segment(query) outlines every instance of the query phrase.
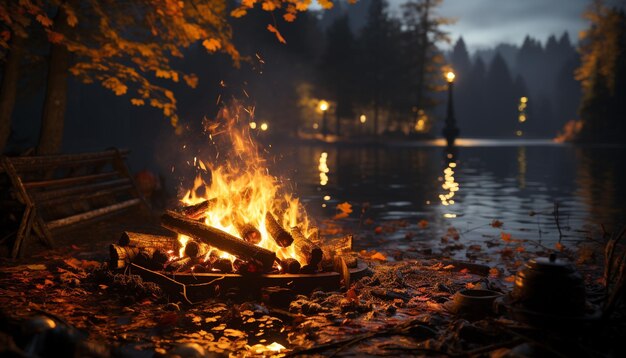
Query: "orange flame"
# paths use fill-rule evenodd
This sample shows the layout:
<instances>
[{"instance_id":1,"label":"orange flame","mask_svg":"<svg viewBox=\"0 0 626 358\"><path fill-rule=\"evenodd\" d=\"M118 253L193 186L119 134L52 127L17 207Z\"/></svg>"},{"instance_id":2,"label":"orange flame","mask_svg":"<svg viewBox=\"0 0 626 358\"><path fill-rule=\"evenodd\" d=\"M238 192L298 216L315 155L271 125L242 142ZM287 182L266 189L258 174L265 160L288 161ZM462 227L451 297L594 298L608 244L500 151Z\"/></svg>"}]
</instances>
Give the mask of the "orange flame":
<instances>
[{"instance_id":1,"label":"orange flame","mask_svg":"<svg viewBox=\"0 0 626 358\"><path fill-rule=\"evenodd\" d=\"M295 258L303 265L307 262L297 254L293 245L286 248L279 247L270 236L265 225L266 212L271 212L286 231L296 226L305 236L309 236L309 220L303 207L298 199L284 192L278 179L270 174L261 155L257 144L251 136L249 123L252 119L253 110L246 110L240 106L235 105L221 109L215 122L205 122L205 131L221 151L215 156L220 159L211 161L194 158L194 164L210 173L210 180L205 180L201 174L196 177L193 187L180 200L185 205L193 205L206 200L213 200L205 215L204 223L241 238L234 224L235 220L241 220L252 225L259 230L262 239L257 245L277 253L279 259ZM179 240L184 247L189 238L179 234ZM230 254L222 252L219 256L234 259Z\"/></svg>"}]
</instances>

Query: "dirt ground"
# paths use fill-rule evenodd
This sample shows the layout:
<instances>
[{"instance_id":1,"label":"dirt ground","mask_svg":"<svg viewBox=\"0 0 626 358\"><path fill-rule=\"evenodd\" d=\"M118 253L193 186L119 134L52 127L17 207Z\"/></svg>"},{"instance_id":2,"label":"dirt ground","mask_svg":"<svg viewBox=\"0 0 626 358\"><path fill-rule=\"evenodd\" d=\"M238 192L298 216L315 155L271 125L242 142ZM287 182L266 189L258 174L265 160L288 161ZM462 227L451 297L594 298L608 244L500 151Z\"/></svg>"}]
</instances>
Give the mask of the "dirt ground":
<instances>
[{"instance_id":1,"label":"dirt ground","mask_svg":"<svg viewBox=\"0 0 626 358\"><path fill-rule=\"evenodd\" d=\"M602 247L545 248L510 238L504 230L489 251L481 247L465 247L462 236L453 228L429 250L420 249L409 253L365 251L355 252L359 259L369 265L367 276L336 292L315 291L308 295L254 293L222 296L192 304L150 282L123 272L110 272L107 268L108 244L116 242L123 229L160 233L157 218L128 215L61 235L56 242L57 249L44 250L34 243L29 246L31 256L20 260L1 259L0 264L0 353L10 356L176 357L259 356L480 356L625 356L626 323L622 305L606 320L593 320L539 327L515 321L505 314L456 315L451 310L454 294L461 289L488 289L505 294L511 290L515 274L529 258L556 251L575 262L586 280L588 303L601 306L604 298ZM451 252L465 249L467 258L478 265L474 266L451 260ZM324 229L336 233L346 230L335 223L329 223ZM41 329L51 321L57 326L52 330ZM503 224L492 222L495 231ZM388 227L402 223L383 223Z\"/></svg>"}]
</instances>

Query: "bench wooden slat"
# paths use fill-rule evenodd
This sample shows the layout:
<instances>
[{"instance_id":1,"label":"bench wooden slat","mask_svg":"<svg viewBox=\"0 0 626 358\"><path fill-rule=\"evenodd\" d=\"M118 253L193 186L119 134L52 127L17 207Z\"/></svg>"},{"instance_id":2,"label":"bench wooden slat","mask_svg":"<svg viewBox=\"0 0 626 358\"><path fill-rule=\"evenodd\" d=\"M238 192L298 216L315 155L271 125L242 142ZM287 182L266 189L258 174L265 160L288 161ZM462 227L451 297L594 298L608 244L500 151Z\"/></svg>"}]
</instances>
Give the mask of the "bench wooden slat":
<instances>
[{"instance_id":1,"label":"bench wooden slat","mask_svg":"<svg viewBox=\"0 0 626 358\"><path fill-rule=\"evenodd\" d=\"M109 188L125 185L132 185L132 181L128 178L122 178L109 181L90 184L70 188L53 190L49 191L37 192L32 194L37 202L44 202L52 199L74 195Z\"/></svg>"},{"instance_id":2,"label":"bench wooden slat","mask_svg":"<svg viewBox=\"0 0 626 358\"><path fill-rule=\"evenodd\" d=\"M46 187L66 185L73 185L93 181L112 178L120 176L119 172L113 171L115 172L110 172L95 174L80 176L71 177L67 178L46 180L42 181L24 182L24 187L28 189Z\"/></svg>"},{"instance_id":3,"label":"bench wooden slat","mask_svg":"<svg viewBox=\"0 0 626 358\"><path fill-rule=\"evenodd\" d=\"M52 206L61 205L70 202L78 202L105 196L109 196L120 193L125 192L130 192L133 188L132 184L124 184L119 186L115 186L109 189L103 189L95 191L91 190L86 190L80 193L75 193L74 195L62 196L45 200L40 201L39 204L42 207L48 207Z\"/></svg>"},{"instance_id":4,"label":"bench wooden slat","mask_svg":"<svg viewBox=\"0 0 626 358\"><path fill-rule=\"evenodd\" d=\"M100 216L118 211L137 205L141 203L141 199L131 199L126 201L101 208L81 213L82 214L73 215L68 217L47 222L48 229L53 230L65 226L77 223L82 221L87 220Z\"/></svg>"},{"instance_id":5,"label":"bench wooden slat","mask_svg":"<svg viewBox=\"0 0 626 358\"><path fill-rule=\"evenodd\" d=\"M109 161L116 158L118 154L123 158L127 156L130 150L110 150L108 151L91 153L56 155L41 156L23 157L11 157L10 159L16 171L20 172L37 171L48 168L56 168L77 166L94 163Z\"/></svg>"}]
</instances>

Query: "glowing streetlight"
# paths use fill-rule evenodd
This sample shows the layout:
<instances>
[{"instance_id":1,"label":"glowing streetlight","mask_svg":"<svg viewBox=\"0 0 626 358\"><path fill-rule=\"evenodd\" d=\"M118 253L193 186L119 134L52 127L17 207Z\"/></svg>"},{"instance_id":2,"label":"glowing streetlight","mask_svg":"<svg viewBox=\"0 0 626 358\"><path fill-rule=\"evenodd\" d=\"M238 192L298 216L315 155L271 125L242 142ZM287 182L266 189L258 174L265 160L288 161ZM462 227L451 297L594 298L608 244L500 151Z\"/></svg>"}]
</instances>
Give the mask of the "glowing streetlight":
<instances>
[{"instance_id":1,"label":"glowing streetlight","mask_svg":"<svg viewBox=\"0 0 626 358\"><path fill-rule=\"evenodd\" d=\"M365 114L363 114L359 117L360 123L364 124L365 123L366 123L367 118Z\"/></svg>"},{"instance_id":2,"label":"glowing streetlight","mask_svg":"<svg viewBox=\"0 0 626 358\"><path fill-rule=\"evenodd\" d=\"M322 112L322 134L325 138L327 136L328 132L327 122L327 118L326 113L329 108L329 104L326 100L321 100L319 103L319 108Z\"/></svg>"},{"instance_id":3,"label":"glowing streetlight","mask_svg":"<svg viewBox=\"0 0 626 358\"><path fill-rule=\"evenodd\" d=\"M263 131L267 131L269 126L268 125L267 123L263 123L260 125L260 129Z\"/></svg>"},{"instance_id":4,"label":"glowing streetlight","mask_svg":"<svg viewBox=\"0 0 626 358\"><path fill-rule=\"evenodd\" d=\"M255 122L250 122L249 125L251 129L256 129L257 127L257 123Z\"/></svg>"},{"instance_id":5,"label":"glowing streetlight","mask_svg":"<svg viewBox=\"0 0 626 358\"><path fill-rule=\"evenodd\" d=\"M451 83L454 82L455 76L454 72L450 71L448 71L445 76L447 81L447 82Z\"/></svg>"},{"instance_id":6,"label":"glowing streetlight","mask_svg":"<svg viewBox=\"0 0 626 358\"><path fill-rule=\"evenodd\" d=\"M459 134L459 130L456 125L454 114L453 95L453 87L455 76L454 72L449 71L445 74L445 78L448 83L448 100L447 113L445 122L445 126L443 130L443 134L446 139L447 143L449 147L453 146L456 138Z\"/></svg>"}]
</instances>

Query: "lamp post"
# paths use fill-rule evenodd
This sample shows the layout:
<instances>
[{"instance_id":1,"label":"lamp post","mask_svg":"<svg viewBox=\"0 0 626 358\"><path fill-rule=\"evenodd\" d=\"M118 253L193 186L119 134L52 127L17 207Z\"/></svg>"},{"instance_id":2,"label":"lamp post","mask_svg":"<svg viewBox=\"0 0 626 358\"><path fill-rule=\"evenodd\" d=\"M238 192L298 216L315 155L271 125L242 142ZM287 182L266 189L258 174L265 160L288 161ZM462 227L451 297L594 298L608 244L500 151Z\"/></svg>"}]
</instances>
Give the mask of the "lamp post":
<instances>
[{"instance_id":1,"label":"lamp post","mask_svg":"<svg viewBox=\"0 0 626 358\"><path fill-rule=\"evenodd\" d=\"M323 137L325 138L328 134L327 117L326 113L329 107L329 103L325 100L321 100L319 103L319 108L322 112L322 129L321 129Z\"/></svg>"},{"instance_id":2,"label":"lamp post","mask_svg":"<svg viewBox=\"0 0 626 358\"><path fill-rule=\"evenodd\" d=\"M456 121L454 116L453 93L453 87L455 75L452 71L448 71L445 76L448 83L448 100L447 113L445 122L445 126L443 130L443 136L445 137L448 146L453 146L456 138L459 134L459 130L456 125Z\"/></svg>"}]
</instances>

